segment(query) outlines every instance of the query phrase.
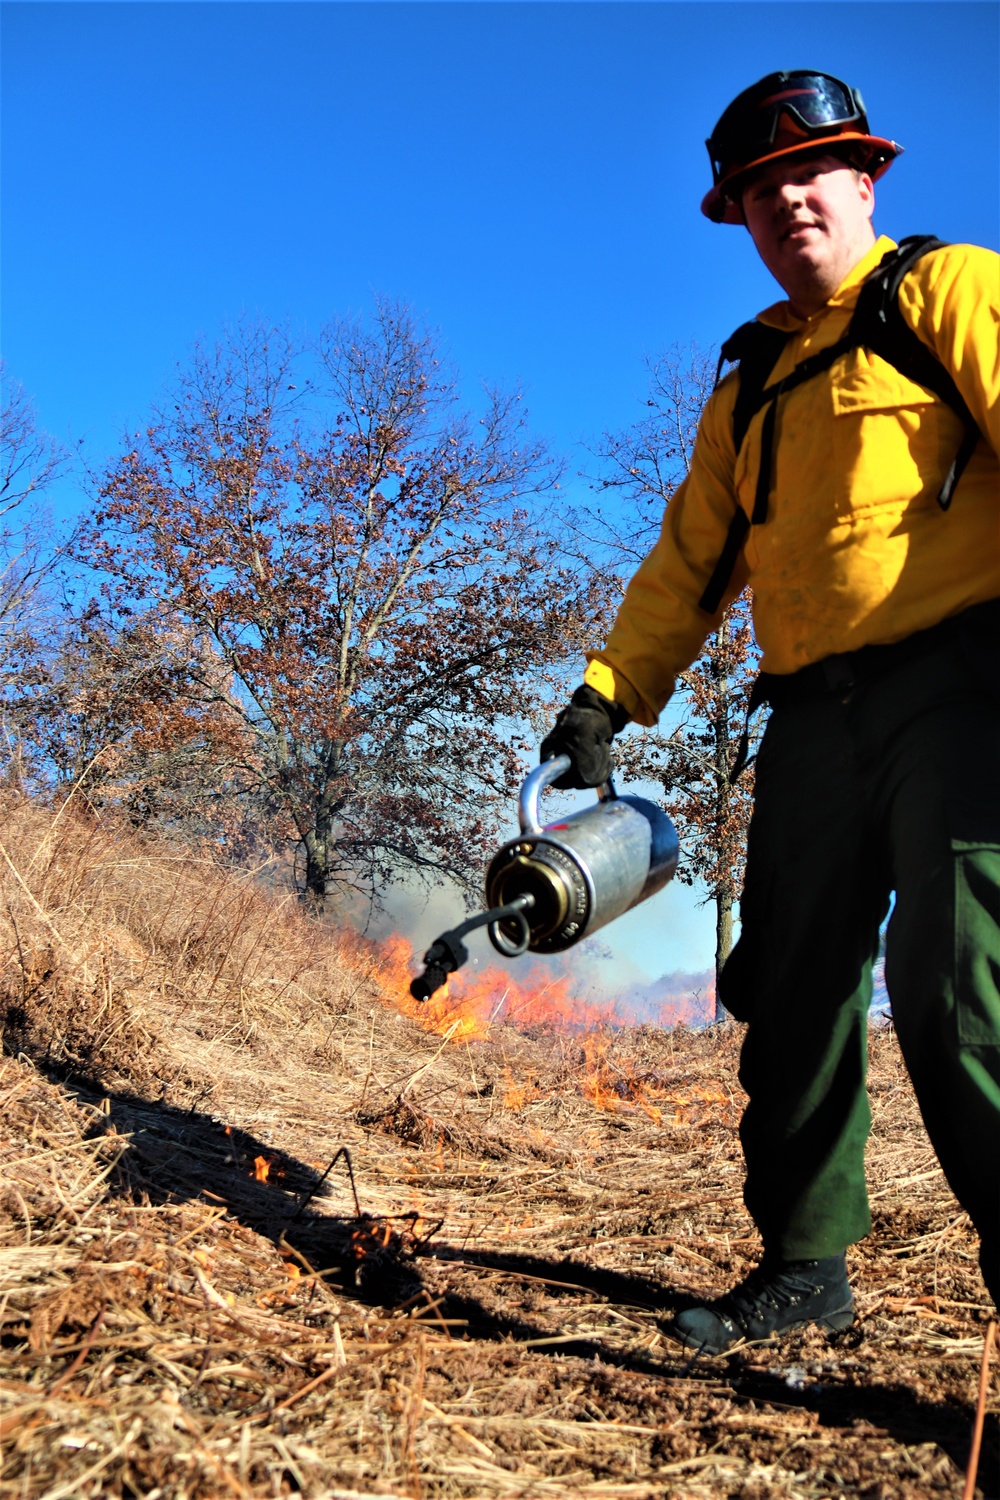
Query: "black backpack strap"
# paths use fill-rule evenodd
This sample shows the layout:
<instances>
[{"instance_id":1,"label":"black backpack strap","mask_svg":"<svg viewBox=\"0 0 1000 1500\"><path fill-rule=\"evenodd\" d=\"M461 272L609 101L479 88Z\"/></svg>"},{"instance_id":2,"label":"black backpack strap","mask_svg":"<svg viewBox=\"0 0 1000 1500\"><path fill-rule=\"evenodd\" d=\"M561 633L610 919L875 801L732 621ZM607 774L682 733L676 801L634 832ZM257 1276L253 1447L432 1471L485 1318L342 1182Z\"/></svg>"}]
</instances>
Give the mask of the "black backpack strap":
<instances>
[{"instance_id":1,"label":"black backpack strap","mask_svg":"<svg viewBox=\"0 0 1000 1500\"><path fill-rule=\"evenodd\" d=\"M765 387L761 395L760 405L767 405L761 435L761 454L751 524L762 525L767 518L773 459L773 445L778 397L826 370L844 353L854 346L849 333L845 337L801 362L787 375L773 385Z\"/></svg>"},{"instance_id":2,"label":"black backpack strap","mask_svg":"<svg viewBox=\"0 0 1000 1500\"><path fill-rule=\"evenodd\" d=\"M728 529L721 553L701 597L697 607L711 615L715 614L728 585L750 526L750 521L741 506L737 505Z\"/></svg>"},{"instance_id":3,"label":"black backpack strap","mask_svg":"<svg viewBox=\"0 0 1000 1500\"><path fill-rule=\"evenodd\" d=\"M740 326L722 345L716 381L717 385L726 362L739 364L739 385L733 411L734 448L738 455L751 420L767 399L764 395L767 379L791 335L753 320ZM742 508L737 504L717 563L699 601L699 608L714 615L724 594L751 523Z\"/></svg>"},{"instance_id":4,"label":"black backpack strap","mask_svg":"<svg viewBox=\"0 0 1000 1500\"><path fill-rule=\"evenodd\" d=\"M846 338L802 362L778 382L766 386L766 380L789 336L760 323L744 324L722 349L733 348L734 353L725 357L740 360L740 387L734 408L733 418L735 447L738 454L751 419L761 407L766 407L761 434L761 451L753 509L749 520L741 506L737 505L718 561L699 601L699 608L714 616L728 586L738 555L751 525L762 525L767 518L773 461L773 449L778 397L826 369L852 345Z\"/></svg>"},{"instance_id":5,"label":"black backpack strap","mask_svg":"<svg viewBox=\"0 0 1000 1500\"><path fill-rule=\"evenodd\" d=\"M767 380L791 335L754 320L739 327L722 346L720 364L724 361L739 364L739 384L733 414L734 447L738 455L751 420L764 401L764 392Z\"/></svg>"},{"instance_id":6,"label":"black backpack strap","mask_svg":"<svg viewBox=\"0 0 1000 1500\"><path fill-rule=\"evenodd\" d=\"M937 496L938 504L945 510L949 507L955 488L979 440L978 426L949 372L935 355L906 322L899 308L899 288L904 277L921 257L945 244L932 235L906 237L896 249L887 253L862 286L849 331L853 343L868 348L894 367L906 378L928 389L951 407L963 422L965 430L961 444Z\"/></svg>"}]
</instances>

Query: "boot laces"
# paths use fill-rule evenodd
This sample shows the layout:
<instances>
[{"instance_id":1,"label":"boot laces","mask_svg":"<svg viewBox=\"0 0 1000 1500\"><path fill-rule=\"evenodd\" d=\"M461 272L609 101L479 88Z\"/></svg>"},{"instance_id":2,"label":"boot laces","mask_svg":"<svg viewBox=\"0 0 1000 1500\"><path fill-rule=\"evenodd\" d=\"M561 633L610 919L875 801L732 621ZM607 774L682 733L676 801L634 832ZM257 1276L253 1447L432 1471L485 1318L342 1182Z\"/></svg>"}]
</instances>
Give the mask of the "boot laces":
<instances>
[{"instance_id":1,"label":"boot laces","mask_svg":"<svg viewBox=\"0 0 1000 1500\"><path fill-rule=\"evenodd\" d=\"M742 1284L722 1299L741 1322L756 1319L769 1308L783 1311L808 1300L817 1290L816 1279L810 1279L807 1267L797 1271L787 1267L779 1271L770 1272L759 1266Z\"/></svg>"}]
</instances>

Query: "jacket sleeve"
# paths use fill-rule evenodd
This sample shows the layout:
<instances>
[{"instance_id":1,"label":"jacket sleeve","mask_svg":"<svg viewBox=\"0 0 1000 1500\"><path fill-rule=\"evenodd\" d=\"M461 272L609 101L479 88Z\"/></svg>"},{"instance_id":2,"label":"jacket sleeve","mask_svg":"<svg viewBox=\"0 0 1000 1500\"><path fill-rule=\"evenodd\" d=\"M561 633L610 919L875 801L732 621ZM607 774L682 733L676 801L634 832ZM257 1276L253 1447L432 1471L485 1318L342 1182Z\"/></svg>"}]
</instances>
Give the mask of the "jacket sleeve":
<instances>
[{"instance_id":1,"label":"jacket sleeve","mask_svg":"<svg viewBox=\"0 0 1000 1500\"><path fill-rule=\"evenodd\" d=\"M689 473L667 504L659 538L631 580L604 649L589 653L585 681L599 692L621 704L638 723L652 727L673 691L676 676L693 662L709 632L717 627L724 610L744 588L748 574L742 553L718 612L712 617L698 607L699 600L721 554L737 502L734 485L735 455L732 436L732 413L737 384L735 373L727 378L710 399L702 416Z\"/></svg>"},{"instance_id":2,"label":"jacket sleeve","mask_svg":"<svg viewBox=\"0 0 1000 1500\"><path fill-rule=\"evenodd\" d=\"M924 256L902 281L898 302L904 319L950 372L982 433L996 454L1000 454L1000 255L973 245L949 245Z\"/></svg>"}]
</instances>

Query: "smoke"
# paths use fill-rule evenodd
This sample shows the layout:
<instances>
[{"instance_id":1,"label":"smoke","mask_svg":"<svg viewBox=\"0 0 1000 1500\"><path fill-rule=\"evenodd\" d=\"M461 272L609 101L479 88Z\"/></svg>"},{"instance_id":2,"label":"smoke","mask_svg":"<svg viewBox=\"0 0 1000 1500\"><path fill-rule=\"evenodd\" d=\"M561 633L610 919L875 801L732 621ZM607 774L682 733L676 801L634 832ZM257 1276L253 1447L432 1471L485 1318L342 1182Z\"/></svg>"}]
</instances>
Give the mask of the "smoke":
<instances>
[{"instance_id":1,"label":"smoke","mask_svg":"<svg viewBox=\"0 0 1000 1500\"><path fill-rule=\"evenodd\" d=\"M654 981L632 987L623 998L622 1005L631 1018L630 1024L648 1023L667 1027L677 1024L699 1027L712 1023L715 1011L715 977L714 968L695 972L677 970L664 974Z\"/></svg>"}]
</instances>

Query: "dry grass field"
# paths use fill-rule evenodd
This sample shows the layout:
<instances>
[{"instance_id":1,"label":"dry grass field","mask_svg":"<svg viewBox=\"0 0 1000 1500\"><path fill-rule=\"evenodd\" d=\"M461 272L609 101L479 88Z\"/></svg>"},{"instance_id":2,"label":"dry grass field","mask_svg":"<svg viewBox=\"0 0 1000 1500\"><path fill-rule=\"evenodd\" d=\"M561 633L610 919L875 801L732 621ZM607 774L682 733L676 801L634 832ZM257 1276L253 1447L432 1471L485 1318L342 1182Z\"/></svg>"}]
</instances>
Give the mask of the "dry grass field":
<instances>
[{"instance_id":1,"label":"dry grass field","mask_svg":"<svg viewBox=\"0 0 1000 1500\"><path fill-rule=\"evenodd\" d=\"M306 921L293 906L210 864L75 815L13 802L4 809L1 843L4 1051L0 1064L0 1498L111 1496L166 1500L218 1497L569 1497L871 1497L962 1496L989 1308L968 1223L948 1191L924 1136L891 1030L872 1033L870 1182L876 1231L851 1253L859 1319L842 1335L807 1332L717 1359L693 1358L664 1331L671 1309L739 1278L759 1249L740 1197L738 1030L574 1028L567 994L529 979L508 998L488 977L420 1012L406 997L407 955L401 945L376 948ZM991 1367L977 1495L999 1494L997 1364Z\"/></svg>"}]
</instances>

